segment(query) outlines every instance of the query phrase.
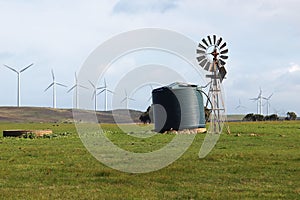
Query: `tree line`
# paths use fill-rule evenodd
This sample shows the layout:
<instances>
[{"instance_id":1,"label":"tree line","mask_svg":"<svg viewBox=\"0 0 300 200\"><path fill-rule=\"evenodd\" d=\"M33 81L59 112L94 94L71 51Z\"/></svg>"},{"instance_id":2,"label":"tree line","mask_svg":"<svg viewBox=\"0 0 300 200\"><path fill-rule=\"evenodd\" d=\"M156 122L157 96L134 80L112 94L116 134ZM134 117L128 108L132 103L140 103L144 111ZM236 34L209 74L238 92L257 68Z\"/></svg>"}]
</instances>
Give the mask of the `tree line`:
<instances>
[{"instance_id":1,"label":"tree line","mask_svg":"<svg viewBox=\"0 0 300 200\"><path fill-rule=\"evenodd\" d=\"M280 119L278 115L276 114L269 115L265 116L258 114L257 114L250 113L246 115L243 119L243 121L276 121ZM283 119L288 120L296 120L297 118L297 116L295 112L287 112L287 116Z\"/></svg>"}]
</instances>

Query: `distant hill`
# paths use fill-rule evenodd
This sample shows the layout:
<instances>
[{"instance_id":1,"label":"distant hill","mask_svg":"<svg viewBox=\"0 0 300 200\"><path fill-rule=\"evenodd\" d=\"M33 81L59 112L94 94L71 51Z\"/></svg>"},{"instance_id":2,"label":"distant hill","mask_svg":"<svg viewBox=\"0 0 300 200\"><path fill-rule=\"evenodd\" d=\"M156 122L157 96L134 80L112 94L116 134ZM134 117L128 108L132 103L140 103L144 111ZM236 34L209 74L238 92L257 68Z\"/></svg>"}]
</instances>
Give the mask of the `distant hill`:
<instances>
[{"instance_id":1,"label":"distant hill","mask_svg":"<svg viewBox=\"0 0 300 200\"><path fill-rule=\"evenodd\" d=\"M227 120L230 121L242 121L245 115L239 114L230 114L232 115L227 115Z\"/></svg>"},{"instance_id":2,"label":"distant hill","mask_svg":"<svg viewBox=\"0 0 300 200\"><path fill-rule=\"evenodd\" d=\"M73 116L72 109L57 109L42 107L0 107L0 122L8 122L23 123L21 122L28 123L33 122L44 123L48 122L52 123L67 122L73 122ZM133 121L136 122L140 122L139 117L142 112L134 110L129 110L131 118L129 118L127 114L128 110L124 109L125 110L115 110L114 113L115 117L117 117L119 123L129 123ZM97 117L99 122L104 123L115 123L114 118L111 111L97 111ZM95 111L84 110L80 110L80 114L84 115L88 113L92 113ZM84 116L81 120L84 121Z\"/></svg>"}]
</instances>

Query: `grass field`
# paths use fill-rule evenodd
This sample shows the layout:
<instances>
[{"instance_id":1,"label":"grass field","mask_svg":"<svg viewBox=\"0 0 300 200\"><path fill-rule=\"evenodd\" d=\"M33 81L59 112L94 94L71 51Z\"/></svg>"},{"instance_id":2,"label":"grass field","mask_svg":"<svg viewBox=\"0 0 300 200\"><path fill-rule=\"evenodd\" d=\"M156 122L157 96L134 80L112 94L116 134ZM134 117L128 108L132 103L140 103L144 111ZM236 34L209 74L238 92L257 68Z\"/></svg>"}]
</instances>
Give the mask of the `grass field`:
<instances>
[{"instance_id":1,"label":"grass field","mask_svg":"<svg viewBox=\"0 0 300 200\"><path fill-rule=\"evenodd\" d=\"M222 134L217 144L211 153L204 159L198 159L198 153L205 135L198 134L189 149L181 158L162 170L144 174L130 174L121 172L108 168L92 157L84 147L76 132L74 124L58 124L32 123L24 124L4 123L0 124L0 131L7 129L43 129L50 128L59 137L29 139L19 138L0 138L0 199L299 199L300 195L300 122L272 122L248 123L237 122L230 123L231 135ZM163 144L169 141L175 135L158 135L153 139L135 139L133 143L130 138L121 132L113 125L105 125L105 130L111 130L110 139L122 147L133 151L142 152L146 149L158 148Z\"/></svg>"}]
</instances>

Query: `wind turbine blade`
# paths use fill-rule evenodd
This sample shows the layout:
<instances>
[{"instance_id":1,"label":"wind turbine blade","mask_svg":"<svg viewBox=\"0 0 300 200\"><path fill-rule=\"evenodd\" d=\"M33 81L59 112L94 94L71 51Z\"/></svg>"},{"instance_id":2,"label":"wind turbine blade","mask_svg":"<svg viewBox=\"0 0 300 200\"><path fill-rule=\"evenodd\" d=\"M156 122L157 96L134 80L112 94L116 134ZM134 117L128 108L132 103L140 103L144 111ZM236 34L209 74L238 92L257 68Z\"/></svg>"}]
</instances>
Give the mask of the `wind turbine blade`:
<instances>
[{"instance_id":1,"label":"wind turbine blade","mask_svg":"<svg viewBox=\"0 0 300 200\"><path fill-rule=\"evenodd\" d=\"M260 86L260 91L259 96L260 98L262 94L262 90Z\"/></svg>"},{"instance_id":2,"label":"wind turbine blade","mask_svg":"<svg viewBox=\"0 0 300 200\"><path fill-rule=\"evenodd\" d=\"M75 78L76 84L78 80L76 72L75 73Z\"/></svg>"},{"instance_id":3,"label":"wind turbine blade","mask_svg":"<svg viewBox=\"0 0 300 200\"><path fill-rule=\"evenodd\" d=\"M90 99L94 99L96 95L95 96L96 91L94 91L92 95L92 98Z\"/></svg>"},{"instance_id":4,"label":"wind turbine blade","mask_svg":"<svg viewBox=\"0 0 300 200\"><path fill-rule=\"evenodd\" d=\"M76 85L74 85L74 86L70 88L67 92L68 93L74 89L75 87L76 89Z\"/></svg>"},{"instance_id":5,"label":"wind turbine blade","mask_svg":"<svg viewBox=\"0 0 300 200\"><path fill-rule=\"evenodd\" d=\"M44 91L44 92L48 90L48 89L54 85L54 82L50 84Z\"/></svg>"},{"instance_id":6,"label":"wind turbine blade","mask_svg":"<svg viewBox=\"0 0 300 200\"><path fill-rule=\"evenodd\" d=\"M89 83L93 86L91 87L95 88L95 86L89 79Z\"/></svg>"},{"instance_id":7,"label":"wind turbine blade","mask_svg":"<svg viewBox=\"0 0 300 200\"><path fill-rule=\"evenodd\" d=\"M87 89L89 88L81 85L76 85L79 87L86 89Z\"/></svg>"},{"instance_id":8,"label":"wind turbine blade","mask_svg":"<svg viewBox=\"0 0 300 200\"><path fill-rule=\"evenodd\" d=\"M107 86L106 79L104 77L104 86L106 89Z\"/></svg>"},{"instance_id":9,"label":"wind turbine blade","mask_svg":"<svg viewBox=\"0 0 300 200\"><path fill-rule=\"evenodd\" d=\"M11 67L9 67L9 66L4 64L4 66L13 71L17 73L20 73L18 71Z\"/></svg>"},{"instance_id":10,"label":"wind turbine blade","mask_svg":"<svg viewBox=\"0 0 300 200\"><path fill-rule=\"evenodd\" d=\"M268 98L268 100L273 96L273 92Z\"/></svg>"},{"instance_id":11,"label":"wind turbine blade","mask_svg":"<svg viewBox=\"0 0 300 200\"><path fill-rule=\"evenodd\" d=\"M97 95L98 95L105 91L105 89L104 89L100 91Z\"/></svg>"},{"instance_id":12,"label":"wind turbine blade","mask_svg":"<svg viewBox=\"0 0 300 200\"><path fill-rule=\"evenodd\" d=\"M148 85L150 86L152 92L153 88L152 84Z\"/></svg>"},{"instance_id":13,"label":"wind turbine blade","mask_svg":"<svg viewBox=\"0 0 300 200\"><path fill-rule=\"evenodd\" d=\"M20 73L24 71L33 65L33 63L29 65L21 70L20 69Z\"/></svg>"},{"instance_id":14,"label":"wind turbine blade","mask_svg":"<svg viewBox=\"0 0 300 200\"><path fill-rule=\"evenodd\" d=\"M126 96L123 100L122 99L120 103L122 103L126 100L127 100Z\"/></svg>"},{"instance_id":15,"label":"wind turbine blade","mask_svg":"<svg viewBox=\"0 0 300 200\"><path fill-rule=\"evenodd\" d=\"M64 87L68 87L66 85L59 83L55 83L58 85Z\"/></svg>"},{"instance_id":16,"label":"wind turbine blade","mask_svg":"<svg viewBox=\"0 0 300 200\"><path fill-rule=\"evenodd\" d=\"M114 92L108 89L107 90L107 91L113 94L114 94Z\"/></svg>"},{"instance_id":17,"label":"wind turbine blade","mask_svg":"<svg viewBox=\"0 0 300 200\"><path fill-rule=\"evenodd\" d=\"M51 69L52 79L55 80L55 77L53 69Z\"/></svg>"},{"instance_id":18,"label":"wind turbine blade","mask_svg":"<svg viewBox=\"0 0 300 200\"><path fill-rule=\"evenodd\" d=\"M136 100L132 98L128 98L128 100L136 101Z\"/></svg>"}]
</instances>

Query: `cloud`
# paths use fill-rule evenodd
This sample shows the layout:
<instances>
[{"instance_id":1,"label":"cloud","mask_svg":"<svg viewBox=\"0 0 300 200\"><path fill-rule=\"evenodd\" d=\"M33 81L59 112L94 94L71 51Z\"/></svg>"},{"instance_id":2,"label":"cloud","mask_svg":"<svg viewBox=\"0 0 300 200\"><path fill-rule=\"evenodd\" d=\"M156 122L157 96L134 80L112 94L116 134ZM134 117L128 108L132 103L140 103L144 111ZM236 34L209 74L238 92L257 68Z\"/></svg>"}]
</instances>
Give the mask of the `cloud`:
<instances>
[{"instance_id":1,"label":"cloud","mask_svg":"<svg viewBox=\"0 0 300 200\"><path fill-rule=\"evenodd\" d=\"M295 72L300 71L300 66L298 64L292 63L291 62L291 66L288 68L288 72L291 73Z\"/></svg>"},{"instance_id":2,"label":"cloud","mask_svg":"<svg viewBox=\"0 0 300 200\"><path fill-rule=\"evenodd\" d=\"M136 0L119 0L115 5L112 12L117 13L135 14L139 13L140 14L146 12L155 12L164 13L176 7L176 0L148 0L144 1Z\"/></svg>"}]
</instances>

